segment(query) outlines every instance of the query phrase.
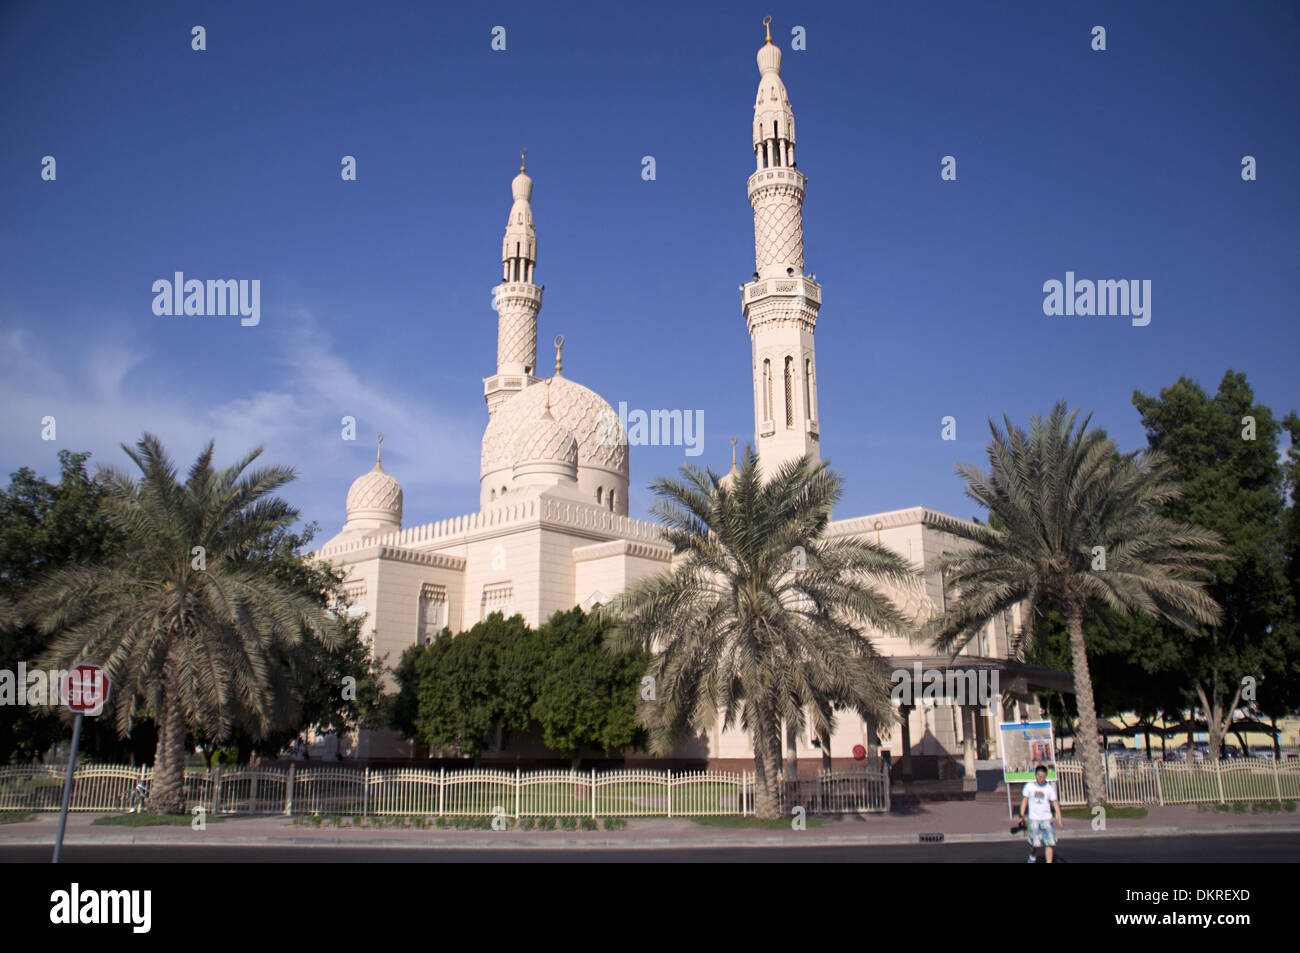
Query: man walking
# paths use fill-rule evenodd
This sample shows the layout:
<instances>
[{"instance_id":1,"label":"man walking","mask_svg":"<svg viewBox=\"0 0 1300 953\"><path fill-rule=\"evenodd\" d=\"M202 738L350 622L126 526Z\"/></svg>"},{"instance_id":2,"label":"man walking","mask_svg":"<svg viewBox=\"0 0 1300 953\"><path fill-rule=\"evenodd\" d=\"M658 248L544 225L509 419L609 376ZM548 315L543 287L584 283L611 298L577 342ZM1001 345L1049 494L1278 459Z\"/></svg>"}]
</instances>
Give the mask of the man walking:
<instances>
[{"instance_id":1,"label":"man walking","mask_svg":"<svg viewBox=\"0 0 1300 953\"><path fill-rule=\"evenodd\" d=\"M1040 763L1036 768L1034 780L1025 784L1023 788L1020 815L1022 822L1028 819L1028 833L1030 848L1028 862L1033 863L1037 860L1037 847L1046 846L1046 863L1053 863L1056 838L1052 820L1054 812L1057 826L1064 826L1055 785L1047 781L1047 768Z\"/></svg>"}]
</instances>

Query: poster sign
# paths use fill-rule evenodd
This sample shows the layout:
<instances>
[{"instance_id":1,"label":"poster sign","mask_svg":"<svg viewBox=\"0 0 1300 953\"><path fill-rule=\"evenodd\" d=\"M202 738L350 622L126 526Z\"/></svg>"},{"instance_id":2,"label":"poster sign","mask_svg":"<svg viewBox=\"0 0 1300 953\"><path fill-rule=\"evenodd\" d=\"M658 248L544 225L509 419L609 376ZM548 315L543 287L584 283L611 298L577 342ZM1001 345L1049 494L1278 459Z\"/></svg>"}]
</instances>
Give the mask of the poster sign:
<instances>
[{"instance_id":1,"label":"poster sign","mask_svg":"<svg viewBox=\"0 0 1300 953\"><path fill-rule=\"evenodd\" d=\"M1039 764L1046 765L1048 772L1048 781L1056 781L1055 749L1051 721L1000 723L999 727L1004 777L1005 782L1024 782L1033 780L1035 767Z\"/></svg>"}]
</instances>

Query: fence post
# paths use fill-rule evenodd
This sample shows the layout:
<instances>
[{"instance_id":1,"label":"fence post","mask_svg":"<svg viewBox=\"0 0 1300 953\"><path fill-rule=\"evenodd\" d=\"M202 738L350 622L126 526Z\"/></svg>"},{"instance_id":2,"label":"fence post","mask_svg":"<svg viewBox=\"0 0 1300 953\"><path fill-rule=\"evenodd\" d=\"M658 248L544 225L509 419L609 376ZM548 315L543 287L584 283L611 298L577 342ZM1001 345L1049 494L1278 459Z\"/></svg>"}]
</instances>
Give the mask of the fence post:
<instances>
[{"instance_id":1,"label":"fence post","mask_svg":"<svg viewBox=\"0 0 1300 953\"><path fill-rule=\"evenodd\" d=\"M258 784L260 776L260 771L251 771L250 783L249 806L249 813L253 814L257 813L258 790Z\"/></svg>"},{"instance_id":2,"label":"fence post","mask_svg":"<svg viewBox=\"0 0 1300 953\"><path fill-rule=\"evenodd\" d=\"M219 761L212 771L213 794L212 792L212 813L215 817L219 812L220 805L221 769L221 765Z\"/></svg>"},{"instance_id":3,"label":"fence post","mask_svg":"<svg viewBox=\"0 0 1300 953\"><path fill-rule=\"evenodd\" d=\"M1219 758L1215 757L1214 762L1216 778L1219 794L1219 803L1226 803L1221 774L1221 764Z\"/></svg>"},{"instance_id":4,"label":"fence post","mask_svg":"<svg viewBox=\"0 0 1300 953\"><path fill-rule=\"evenodd\" d=\"M591 770L591 802L592 806L591 813L593 820L597 817L596 794L596 770L593 766Z\"/></svg>"},{"instance_id":5,"label":"fence post","mask_svg":"<svg viewBox=\"0 0 1300 953\"><path fill-rule=\"evenodd\" d=\"M286 816L292 816L293 804L293 795L296 763L290 762L286 784L286 799L284 812Z\"/></svg>"},{"instance_id":6,"label":"fence post","mask_svg":"<svg viewBox=\"0 0 1300 953\"><path fill-rule=\"evenodd\" d=\"M672 818L672 774L671 769L668 769L666 774L667 782L667 817Z\"/></svg>"},{"instance_id":7,"label":"fence post","mask_svg":"<svg viewBox=\"0 0 1300 953\"><path fill-rule=\"evenodd\" d=\"M440 768L438 791L438 817L443 816L444 802L445 778L445 767Z\"/></svg>"},{"instance_id":8,"label":"fence post","mask_svg":"<svg viewBox=\"0 0 1300 953\"><path fill-rule=\"evenodd\" d=\"M1163 766L1163 761L1159 762L1153 762L1152 765L1155 774L1158 802L1160 806L1164 807L1163 793L1162 789L1161 774Z\"/></svg>"},{"instance_id":9,"label":"fence post","mask_svg":"<svg viewBox=\"0 0 1300 953\"><path fill-rule=\"evenodd\" d=\"M517 764L516 771L514 797L514 817L516 821L519 821L521 815L520 808L522 789L521 770Z\"/></svg>"},{"instance_id":10,"label":"fence post","mask_svg":"<svg viewBox=\"0 0 1300 953\"><path fill-rule=\"evenodd\" d=\"M370 769L367 763L363 773L363 817L368 817L369 791L370 773Z\"/></svg>"},{"instance_id":11,"label":"fence post","mask_svg":"<svg viewBox=\"0 0 1300 953\"><path fill-rule=\"evenodd\" d=\"M1272 761L1273 773L1275 784L1275 789L1277 798L1281 803L1282 799L1280 785L1280 781L1278 771L1278 759L1275 757Z\"/></svg>"}]
</instances>

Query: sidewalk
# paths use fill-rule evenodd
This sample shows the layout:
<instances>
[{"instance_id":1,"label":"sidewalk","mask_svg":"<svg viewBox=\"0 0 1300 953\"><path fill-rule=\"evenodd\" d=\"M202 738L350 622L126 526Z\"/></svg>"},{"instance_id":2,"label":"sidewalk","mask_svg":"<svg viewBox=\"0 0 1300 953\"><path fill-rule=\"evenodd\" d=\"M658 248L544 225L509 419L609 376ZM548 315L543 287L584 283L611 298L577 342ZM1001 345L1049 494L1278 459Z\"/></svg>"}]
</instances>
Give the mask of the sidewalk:
<instances>
[{"instance_id":1,"label":"sidewalk","mask_svg":"<svg viewBox=\"0 0 1300 953\"><path fill-rule=\"evenodd\" d=\"M130 828L91 825L97 814L71 814L64 843L117 845L126 844L241 846L363 846L473 848L569 847L676 848L771 846L850 846L919 844L921 834L942 833L944 842L1013 842L1005 808L970 802L938 802L921 806L915 813L842 817L799 831L704 827L689 819L646 818L628 820L627 831L456 830L310 827L296 826L283 816L229 817L219 822L208 821L206 830L196 832L189 827L152 827ZM1106 831L1093 831L1089 821L1066 819L1061 840L1096 837L1208 835L1262 830L1300 832L1300 814L1253 814L1198 812L1196 806L1152 807L1145 819L1109 819ZM0 825L0 844L52 844L57 830L58 813L47 813L25 822Z\"/></svg>"}]
</instances>

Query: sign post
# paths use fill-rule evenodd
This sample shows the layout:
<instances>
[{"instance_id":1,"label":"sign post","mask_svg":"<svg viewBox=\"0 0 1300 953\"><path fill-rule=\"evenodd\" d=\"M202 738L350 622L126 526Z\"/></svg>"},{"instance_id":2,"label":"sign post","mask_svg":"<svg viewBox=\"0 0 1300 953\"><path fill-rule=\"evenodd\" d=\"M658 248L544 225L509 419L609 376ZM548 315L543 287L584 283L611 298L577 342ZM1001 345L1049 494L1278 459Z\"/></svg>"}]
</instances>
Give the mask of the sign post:
<instances>
[{"instance_id":1,"label":"sign post","mask_svg":"<svg viewBox=\"0 0 1300 953\"><path fill-rule=\"evenodd\" d=\"M60 861L73 784L76 759L83 722L85 715L95 716L101 713L110 693L110 679L98 664L80 664L65 675L60 688L61 701L72 711L76 713L68 765L63 793L59 824L53 856L53 864Z\"/></svg>"},{"instance_id":2,"label":"sign post","mask_svg":"<svg viewBox=\"0 0 1300 953\"><path fill-rule=\"evenodd\" d=\"M1047 769L1049 781L1055 781L1057 774L1052 726L1050 721L1028 721L1024 722L1004 722L999 724L1004 780L1007 789L1009 817L1015 817L1010 792L1012 782L1027 782L1033 780L1036 765L1042 763Z\"/></svg>"}]
</instances>

